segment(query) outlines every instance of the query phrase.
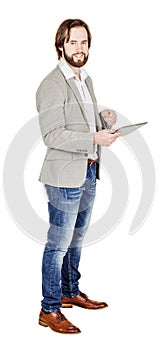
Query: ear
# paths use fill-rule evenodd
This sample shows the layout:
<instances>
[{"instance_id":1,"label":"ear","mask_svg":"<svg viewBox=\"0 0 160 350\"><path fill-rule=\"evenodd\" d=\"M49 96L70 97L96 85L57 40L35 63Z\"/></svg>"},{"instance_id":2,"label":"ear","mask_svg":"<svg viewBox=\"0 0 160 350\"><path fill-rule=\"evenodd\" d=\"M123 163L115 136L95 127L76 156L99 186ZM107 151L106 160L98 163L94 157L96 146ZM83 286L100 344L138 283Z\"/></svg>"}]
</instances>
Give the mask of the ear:
<instances>
[{"instance_id":1,"label":"ear","mask_svg":"<svg viewBox=\"0 0 160 350\"><path fill-rule=\"evenodd\" d=\"M64 53L62 45L61 47L60 45L59 49L62 53L62 58L64 58Z\"/></svg>"}]
</instances>

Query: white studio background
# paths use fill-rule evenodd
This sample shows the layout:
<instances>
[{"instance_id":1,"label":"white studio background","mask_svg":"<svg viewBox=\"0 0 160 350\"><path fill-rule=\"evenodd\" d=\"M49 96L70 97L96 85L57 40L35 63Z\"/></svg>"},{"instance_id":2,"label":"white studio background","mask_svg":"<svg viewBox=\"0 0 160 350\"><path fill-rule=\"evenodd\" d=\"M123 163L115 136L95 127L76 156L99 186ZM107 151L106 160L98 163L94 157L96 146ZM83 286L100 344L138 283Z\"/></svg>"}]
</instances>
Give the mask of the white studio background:
<instances>
[{"instance_id":1,"label":"white studio background","mask_svg":"<svg viewBox=\"0 0 160 350\"><path fill-rule=\"evenodd\" d=\"M1 185L1 200L2 204L1 223L1 313L3 349L14 347L18 350L32 348L42 349L56 346L67 349L80 349L88 345L110 350L118 349L131 350L146 348L158 350L160 345L159 334L159 317L160 311L159 290L159 227L158 223L159 211L159 143L160 111L159 100L160 62L159 39L160 28L158 0L100 0L95 3L69 1L54 2L50 0L14 1L5 0L1 10L1 121L1 160L2 172L6 153L11 141L21 127L37 114L35 103L35 93L40 82L58 63L54 46L54 37L59 24L66 18L81 18L89 24L93 38L89 61L85 67L92 77L98 102L116 110L133 122L148 121L149 123L141 132L150 150L155 164L157 179L157 189L154 202L150 214L140 229L132 237L128 233L130 224L136 210L141 192L141 178L136 161L130 152L120 140L111 148L123 163L127 176L130 190L128 206L125 215L117 228L104 239L93 245L84 248L81 263L81 289L95 299L106 300L109 304L109 309L96 312L75 308L64 312L66 316L83 331L78 337L61 335L38 326L38 315L40 310L41 290L41 265L43 246L26 236L12 219L8 211ZM37 180L45 152L44 144L40 141L31 153L27 162L24 176L27 195L36 212L47 220L47 208L41 184ZM99 187L94 215L99 215L104 208L103 180ZM104 180L110 198L111 192L109 180Z\"/></svg>"}]
</instances>

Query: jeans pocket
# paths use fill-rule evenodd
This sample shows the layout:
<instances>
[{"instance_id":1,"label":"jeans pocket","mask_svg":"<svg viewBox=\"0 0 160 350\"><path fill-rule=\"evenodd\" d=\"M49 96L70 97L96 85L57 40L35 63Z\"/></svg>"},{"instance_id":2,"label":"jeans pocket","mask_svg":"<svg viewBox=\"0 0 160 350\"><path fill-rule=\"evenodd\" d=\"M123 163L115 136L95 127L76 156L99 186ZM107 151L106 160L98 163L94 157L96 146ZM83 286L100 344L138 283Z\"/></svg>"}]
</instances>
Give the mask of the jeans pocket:
<instances>
[{"instance_id":1,"label":"jeans pocket","mask_svg":"<svg viewBox=\"0 0 160 350\"><path fill-rule=\"evenodd\" d=\"M79 200L81 196L81 193L80 188L59 188L59 192L60 194L63 198L64 199L67 201L69 201L73 202Z\"/></svg>"}]
</instances>

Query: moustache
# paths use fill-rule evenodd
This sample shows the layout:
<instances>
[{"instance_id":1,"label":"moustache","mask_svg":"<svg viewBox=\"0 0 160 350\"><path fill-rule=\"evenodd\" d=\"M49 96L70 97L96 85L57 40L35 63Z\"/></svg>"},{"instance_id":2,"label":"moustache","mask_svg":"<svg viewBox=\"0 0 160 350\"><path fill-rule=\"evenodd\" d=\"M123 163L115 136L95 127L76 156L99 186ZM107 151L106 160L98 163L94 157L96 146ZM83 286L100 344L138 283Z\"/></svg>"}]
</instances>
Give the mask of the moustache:
<instances>
[{"instance_id":1,"label":"moustache","mask_svg":"<svg viewBox=\"0 0 160 350\"><path fill-rule=\"evenodd\" d=\"M86 56L85 53L82 52L78 53L80 52L74 54L71 56L75 56L80 55Z\"/></svg>"}]
</instances>

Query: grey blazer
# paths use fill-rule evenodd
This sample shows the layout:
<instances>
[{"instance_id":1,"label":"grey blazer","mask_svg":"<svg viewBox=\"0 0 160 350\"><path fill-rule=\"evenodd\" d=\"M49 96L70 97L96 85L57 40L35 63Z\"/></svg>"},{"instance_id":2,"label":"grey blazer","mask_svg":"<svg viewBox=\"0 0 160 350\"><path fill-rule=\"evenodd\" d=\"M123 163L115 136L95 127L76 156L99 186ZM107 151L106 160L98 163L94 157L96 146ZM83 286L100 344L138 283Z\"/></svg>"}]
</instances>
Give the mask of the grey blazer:
<instances>
[{"instance_id":1,"label":"grey blazer","mask_svg":"<svg viewBox=\"0 0 160 350\"><path fill-rule=\"evenodd\" d=\"M73 79L66 80L58 65L41 83L36 94L36 99L37 109L39 113L39 120L42 136L47 149L46 155L44 160L39 179L43 183L58 187L80 187L85 180L86 176L88 153L94 153L94 148L93 135L90 131L83 103L81 97ZM93 89L92 81L90 77L88 76L85 81L88 88L94 104L97 131L105 127L98 113L97 104ZM100 156L100 147L98 147L99 158Z\"/></svg>"}]
</instances>

